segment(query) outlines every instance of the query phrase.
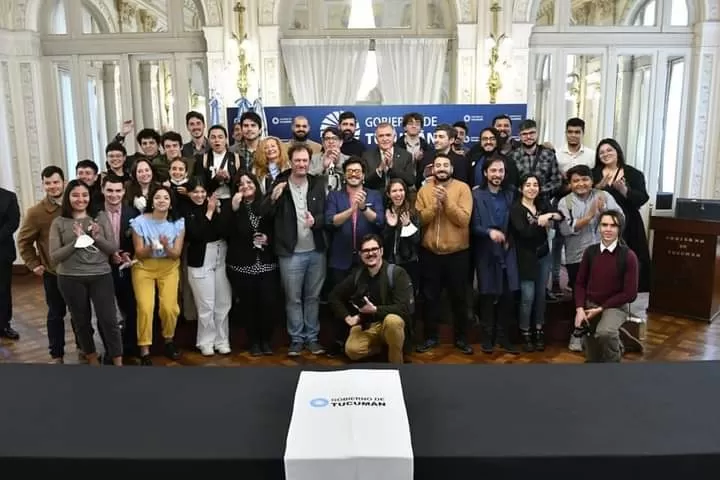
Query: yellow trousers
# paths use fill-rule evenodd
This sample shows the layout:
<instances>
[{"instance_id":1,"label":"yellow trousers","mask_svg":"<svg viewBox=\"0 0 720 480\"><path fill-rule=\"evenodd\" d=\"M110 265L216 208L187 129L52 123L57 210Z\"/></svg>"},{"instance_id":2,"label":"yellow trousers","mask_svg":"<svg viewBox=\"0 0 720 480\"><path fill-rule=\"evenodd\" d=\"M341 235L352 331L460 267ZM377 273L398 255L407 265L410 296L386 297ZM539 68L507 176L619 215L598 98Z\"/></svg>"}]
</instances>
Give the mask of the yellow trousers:
<instances>
[{"instance_id":1,"label":"yellow trousers","mask_svg":"<svg viewBox=\"0 0 720 480\"><path fill-rule=\"evenodd\" d=\"M405 339L405 322L400 316L393 314L388 314L382 322L375 322L369 325L367 329L363 330L360 326L355 326L351 328L349 336L345 344L345 354L352 360L359 360L368 356L375 355L381 352L383 344L388 345L388 354L390 362L396 364L403 364L403 346Z\"/></svg>"},{"instance_id":2,"label":"yellow trousers","mask_svg":"<svg viewBox=\"0 0 720 480\"><path fill-rule=\"evenodd\" d=\"M160 258L144 259L132 267L132 280L137 306L137 334L138 346L142 347L152 345L153 339L153 321L155 301L155 290L157 286L159 304L159 312L164 340L169 340L174 337L177 320L180 311L178 301L179 269L180 261L176 259Z\"/></svg>"}]
</instances>

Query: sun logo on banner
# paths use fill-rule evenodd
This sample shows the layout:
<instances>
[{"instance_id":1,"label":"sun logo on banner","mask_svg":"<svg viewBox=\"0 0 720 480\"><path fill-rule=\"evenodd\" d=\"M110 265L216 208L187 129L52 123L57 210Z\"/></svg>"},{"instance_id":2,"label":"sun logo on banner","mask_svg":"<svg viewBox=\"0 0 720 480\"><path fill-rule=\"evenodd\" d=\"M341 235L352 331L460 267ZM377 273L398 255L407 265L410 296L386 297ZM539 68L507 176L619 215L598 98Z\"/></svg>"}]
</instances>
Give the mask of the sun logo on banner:
<instances>
[{"instance_id":1,"label":"sun logo on banner","mask_svg":"<svg viewBox=\"0 0 720 480\"><path fill-rule=\"evenodd\" d=\"M322 134L326 128L331 127L335 127L339 129L339 117L344 111L332 111L325 116L321 122L319 135L322 139ZM360 140L360 127L358 123L354 135L355 139Z\"/></svg>"},{"instance_id":2,"label":"sun logo on banner","mask_svg":"<svg viewBox=\"0 0 720 480\"><path fill-rule=\"evenodd\" d=\"M309 401L310 405L311 406L315 408L320 408L325 407L329 405L329 400L325 398L315 398Z\"/></svg>"}]
</instances>

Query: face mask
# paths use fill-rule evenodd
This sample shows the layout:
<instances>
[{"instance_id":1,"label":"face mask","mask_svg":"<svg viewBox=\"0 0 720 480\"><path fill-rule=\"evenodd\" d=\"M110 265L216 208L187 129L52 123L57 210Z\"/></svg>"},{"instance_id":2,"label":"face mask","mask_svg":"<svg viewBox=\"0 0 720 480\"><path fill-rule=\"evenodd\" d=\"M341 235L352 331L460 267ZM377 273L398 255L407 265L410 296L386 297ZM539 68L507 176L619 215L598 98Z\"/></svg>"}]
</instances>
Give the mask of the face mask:
<instances>
[{"instance_id":1,"label":"face mask","mask_svg":"<svg viewBox=\"0 0 720 480\"><path fill-rule=\"evenodd\" d=\"M98 250L94 245L94 239L90 236L86 234L77 237L74 247L78 249L86 249L92 252L97 252Z\"/></svg>"}]
</instances>

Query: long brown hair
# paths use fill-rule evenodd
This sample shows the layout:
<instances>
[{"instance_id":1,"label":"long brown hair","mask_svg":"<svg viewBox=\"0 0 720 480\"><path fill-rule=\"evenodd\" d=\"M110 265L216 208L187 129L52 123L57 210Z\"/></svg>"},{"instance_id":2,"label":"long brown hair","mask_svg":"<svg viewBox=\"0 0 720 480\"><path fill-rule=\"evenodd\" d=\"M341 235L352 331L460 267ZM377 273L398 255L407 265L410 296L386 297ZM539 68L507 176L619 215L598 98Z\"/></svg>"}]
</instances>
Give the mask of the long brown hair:
<instances>
[{"instance_id":1,"label":"long brown hair","mask_svg":"<svg viewBox=\"0 0 720 480\"><path fill-rule=\"evenodd\" d=\"M394 204L390 196L391 189L395 185L402 185L405 195L403 202L399 207L397 213L398 217L403 213L407 212L411 215L415 214L414 204L410 201L408 187L402 179L398 178L392 178L388 183L385 190L385 193L387 208L394 209Z\"/></svg>"}]
</instances>

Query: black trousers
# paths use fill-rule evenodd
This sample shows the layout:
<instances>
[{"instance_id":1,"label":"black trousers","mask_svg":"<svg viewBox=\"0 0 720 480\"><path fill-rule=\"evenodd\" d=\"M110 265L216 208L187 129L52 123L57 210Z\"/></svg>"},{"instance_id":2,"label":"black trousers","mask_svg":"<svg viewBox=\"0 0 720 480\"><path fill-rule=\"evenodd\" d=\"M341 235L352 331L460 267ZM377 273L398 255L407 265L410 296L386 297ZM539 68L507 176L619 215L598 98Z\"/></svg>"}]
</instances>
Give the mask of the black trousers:
<instances>
[{"instance_id":1,"label":"black trousers","mask_svg":"<svg viewBox=\"0 0 720 480\"><path fill-rule=\"evenodd\" d=\"M122 325L122 334L123 352L127 355L133 355L137 349L137 309L133 287L130 268L119 270L117 265L113 265L112 272L116 300L124 321Z\"/></svg>"},{"instance_id":2,"label":"black trousers","mask_svg":"<svg viewBox=\"0 0 720 480\"><path fill-rule=\"evenodd\" d=\"M512 326L517 324L516 319L516 310L515 293L509 290L507 274L503 274L503 293L500 295L481 295L480 302L480 323L484 340L489 340L493 343L497 341L509 341L509 330Z\"/></svg>"},{"instance_id":3,"label":"black trousers","mask_svg":"<svg viewBox=\"0 0 720 480\"><path fill-rule=\"evenodd\" d=\"M566 265L566 268L568 276L568 287L572 289L573 293L573 299L574 301L575 289L575 285L578 273L579 273L580 262Z\"/></svg>"},{"instance_id":4,"label":"black trousers","mask_svg":"<svg viewBox=\"0 0 720 480\"><path fill-rule=\"evenodd\" d=\"M285 304L281 294L279 269L252 275L238 272L229 268L226 271L234 296L238 298L239 305L242 309L242 316L245 324L248 340L250 345L266 343L271 344L275 323L281 317Z\"/></svg>"},{"instance_id":5,"label":"black trousers","mask_svg":"<svg viewBox=\"0 0 720 480\"><path fill-rule=\"evenodd\" d=\"M10 323L12 318L12 294L11 290L12 278L12 262L0 261L0 331L10 327Z\"/></svg>"},{"instance_id":6,"label":"black trousers","mask_svg":"<svg viewBox=\"0 0 720 480\"><path fill-rule=\"evenodd\" d=\"M467 281L470 255L468 250L442 255L438 255L424 249L420 253L420 262L422 266L422 295L424 300L423 309L424 331L425 339L438 339L438 326L443 316L441 298L443 290L447 288L447 292L453 315L453 324L455 336L455 340L465 340L468 321L468 308Z\"/></svg>"},{"instance_id":7,"label":"black trousers","mask_svg":"<svg viewBox=\"0 0 720 480\"><path fill-rule=\"evenodd\" d=\"M52 358L60 358L64 357L65 351L65 318L67 311L67 307L64 299L58 287L58 279L57 275L46 272L43 275L43 284L46 302L48 310L46 321L46 327L49 345L49 352ZM74 334L77 350L82 351L74 326L71 322L72 329Z\"/></svg>"},{"instance_id":8,"label":"black trousers","mask_svg":"<svg viewBox=\"0 0 720 480\"><path fill-rule=\"evenodd\" d=\"M344 319L335 319L331 311L329 314L332 319L330 323L332 332L332 337L335 344L339 347L344 348L345 343L349 335L350 327L345 323ZM334 287L340 283L352 273L354 266L347 270L332 268L329 266L325 284L327 287L327 292L328 296Z\"/></svg>"}]
</instances>

